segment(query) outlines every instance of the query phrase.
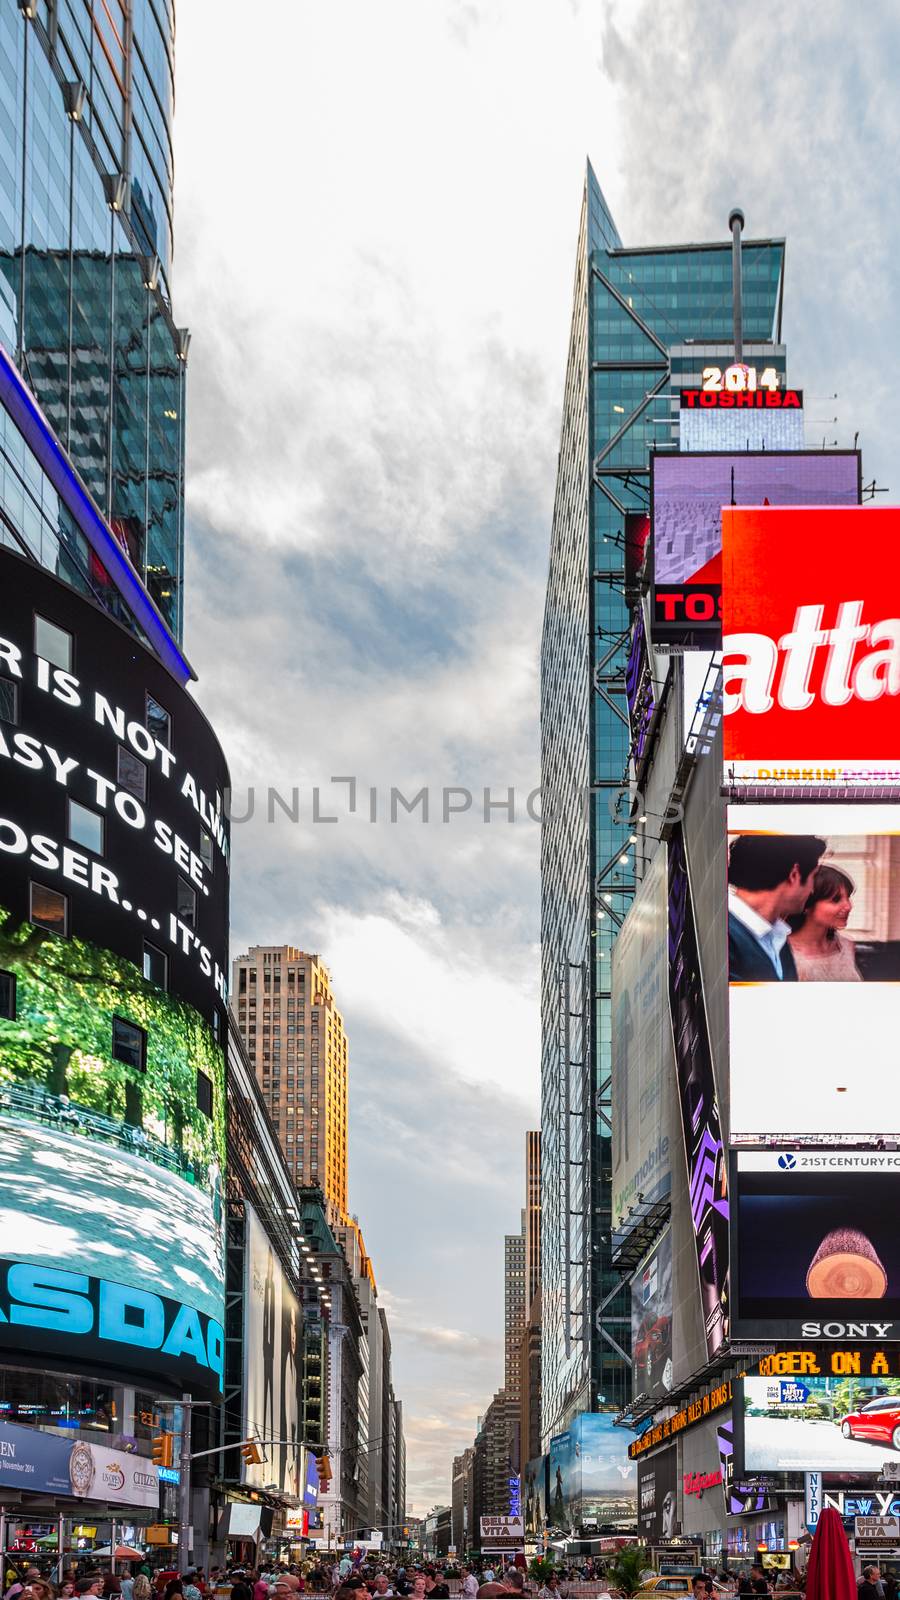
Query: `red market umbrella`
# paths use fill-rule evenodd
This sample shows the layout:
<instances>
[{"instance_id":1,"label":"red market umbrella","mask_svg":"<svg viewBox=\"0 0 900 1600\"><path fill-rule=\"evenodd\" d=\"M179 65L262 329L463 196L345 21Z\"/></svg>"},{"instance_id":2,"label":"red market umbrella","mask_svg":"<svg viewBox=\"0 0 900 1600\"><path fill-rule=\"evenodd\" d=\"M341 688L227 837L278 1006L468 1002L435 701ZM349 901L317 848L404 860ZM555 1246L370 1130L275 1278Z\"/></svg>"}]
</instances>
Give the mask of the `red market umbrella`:
<instances>
[{"instance_id":1,"label":"red market umbrella","mask_svg":"<svg viewBox=\"0 0 900 1600\"><path fill-rule=\"evenodd\" d=\"M858 1588L849 1547L840 1516L836 1510L829 1507L822 1511L812 1540L806 1574L806 1600L856 1600Z\"/></svg>"}]
</instances>

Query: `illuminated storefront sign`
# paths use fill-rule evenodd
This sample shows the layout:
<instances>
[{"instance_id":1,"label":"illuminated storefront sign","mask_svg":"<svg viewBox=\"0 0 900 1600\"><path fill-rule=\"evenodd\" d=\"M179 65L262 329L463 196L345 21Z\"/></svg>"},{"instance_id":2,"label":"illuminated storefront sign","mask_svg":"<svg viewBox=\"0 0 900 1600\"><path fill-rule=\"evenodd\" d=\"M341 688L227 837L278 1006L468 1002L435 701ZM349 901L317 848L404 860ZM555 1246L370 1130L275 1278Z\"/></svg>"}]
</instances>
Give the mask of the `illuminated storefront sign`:
<instances>
[{"instance_id":1,"label":"illuminated storefront sign","mask_svg":"<svg viewBox=\"0 0 900 1600\"><path fill-rule=\"evenodd\" d=\"M686 1429L697 1425L716 1412L732 1404L733 1386L729 1379L719 1384L703 1395L676 1410L672 1416L653 1424L629 1445L629 1457L635 1459L669 1440Z\"/></svg>"},{"instance_id":2,"label":"illuminated storefront sign","mask_svg":"<svg viewBox=\"0 0 900 1600\"><path fill-rule=\"evenodd\" d=\"M723 726L726 781L734 788L749 785L789 785L796 790L870 787L895 791L900 784L897 732L900 674L900 509L733 507L723 509Z\"/></svg>"},{"instance_id":3,"label":"illuminated storefront sign","mask_svg":"<svg viewBox=\"0 0 900 1600\"><path fill-rule=\"evenodd\" d=\"M680 390L680 404L683 409L777 409L782 410L803 409L803 391L794 389L775 390L762 389L738 391L688 388Z\"/></svg>"},{"instance_id":4,"label":"illuminated storefront sign","mask_svg":"<svg viewBox=\"0 0 900 1600\"><path fill-rule=\"evenodd\" d=\"M771 1377L798 1376L845 1376L900 1377L900 1344L879 1345L875 1344L829 1346L818 1345L777 1351L759 1359L759 1375Z\"/></svg>"}]
</instances>

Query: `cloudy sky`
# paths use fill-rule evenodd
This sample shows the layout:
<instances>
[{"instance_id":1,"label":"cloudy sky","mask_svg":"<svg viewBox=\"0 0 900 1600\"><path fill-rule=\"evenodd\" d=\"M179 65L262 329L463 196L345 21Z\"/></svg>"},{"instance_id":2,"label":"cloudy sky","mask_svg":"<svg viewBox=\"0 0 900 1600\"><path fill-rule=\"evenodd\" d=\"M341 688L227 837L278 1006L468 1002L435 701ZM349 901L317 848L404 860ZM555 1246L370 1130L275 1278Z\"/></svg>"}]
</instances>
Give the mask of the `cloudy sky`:
<instances>
[{"instance_id":1,"label":"cloudy sky","mask_svg":"<svg viewBox=\"0 0 900 1600\"><path fill-rule=\"evenodd\" d=\"M890 486L898 427L896 262L900 28L894 0L804 0L725 7L698 0L277 0L257 15L235 0L181 0L178 24L176 319L190 328L187 648L201 676L200 697L224 740L239 807L253 786L256 812L235 832L234 945L284 940L322 952L330 965L351 1042L351 1191L392 1317L397 1388L406 1410L411 1510L449 1499L449 1467L502 1378L502 1233L517 1227L523 1195L524 1133L539 1117L538 832L524 805L538 778L537 661L578 213L588 155L628 245L724 237L730 205L743 205L750 234L788 235L785 323L792 380L806 387L811 439L861 436L866 476ZM391 786L409 798L427 788L430 818L390 816ZM471 810L441 820L444 788L474 795ZM515 790L516 820L482 810L485 787L498 799ZM269 789L299 801L299 822L266 807Z\"/></svg>"}]
</instances>

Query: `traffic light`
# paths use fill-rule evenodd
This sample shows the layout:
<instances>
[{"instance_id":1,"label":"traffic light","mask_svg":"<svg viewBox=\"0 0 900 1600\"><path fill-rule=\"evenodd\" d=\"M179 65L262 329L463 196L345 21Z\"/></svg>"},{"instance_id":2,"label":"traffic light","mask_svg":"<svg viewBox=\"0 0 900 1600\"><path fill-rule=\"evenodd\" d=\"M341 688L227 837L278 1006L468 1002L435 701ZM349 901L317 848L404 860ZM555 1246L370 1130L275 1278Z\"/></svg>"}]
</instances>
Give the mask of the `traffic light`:
<instances>
[{"instance_id":1,"label":"traffic light","mask_svg":"<svg viewBox=\"0 0 900 1600\"><path fill-rule=\"evenodd\" d=\"M255 1440L247 1440L242 1443L240 1447L240 1452L243 1459L246 1464L251 1465L261 1464L264 1458L258 1444Z\"/></svg>"},{"instance_id":2,"label":"traffic light","mask_svg":"<svg viewBox=\"0 0 900 1600\"><path fill-rule=\"evenodd\" d=\"M153 1436L152 1441L152 1462L158 1466L171 1468L173 1464L174 1440L174 1434L170 1432L162 1432Z\"/></svg>"},{"instance_id":3,"label":"traffic light","mask_svg":"<svg viewBox=\"0 0 900 1600\"><path fill-rule=\"evenodd\" d=\"M331 1482L333 1475L330 1460L328 1454L323 1452L323 1453L316 1455L316 1464L320 1484L326 1484Z\"/></svg>"}]
</instances>

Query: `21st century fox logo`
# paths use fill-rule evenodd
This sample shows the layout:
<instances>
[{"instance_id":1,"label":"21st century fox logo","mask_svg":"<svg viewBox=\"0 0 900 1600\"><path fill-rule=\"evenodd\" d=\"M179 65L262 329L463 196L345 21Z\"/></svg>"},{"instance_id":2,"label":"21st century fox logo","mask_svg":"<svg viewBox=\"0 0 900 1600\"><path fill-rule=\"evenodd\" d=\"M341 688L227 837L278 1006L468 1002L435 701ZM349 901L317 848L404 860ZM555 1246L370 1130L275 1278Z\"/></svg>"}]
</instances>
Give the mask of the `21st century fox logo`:
<instances>
[{"instance_id":1,"label":"21st century fox logo","mask_svg":"<svg viewBox=\"0 0 900 1600\"><path fill-rule=\"evenodd\" d=\"M848 1168L854 1170L871 1169L881 1171L888 1169L900 1169L900 1153L844 1154L839 1152L799 1153L785 1151L777 1156L777 1166L784 1171L823 1169Z\"/></svg>"}]
</instances>

